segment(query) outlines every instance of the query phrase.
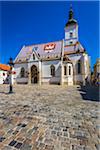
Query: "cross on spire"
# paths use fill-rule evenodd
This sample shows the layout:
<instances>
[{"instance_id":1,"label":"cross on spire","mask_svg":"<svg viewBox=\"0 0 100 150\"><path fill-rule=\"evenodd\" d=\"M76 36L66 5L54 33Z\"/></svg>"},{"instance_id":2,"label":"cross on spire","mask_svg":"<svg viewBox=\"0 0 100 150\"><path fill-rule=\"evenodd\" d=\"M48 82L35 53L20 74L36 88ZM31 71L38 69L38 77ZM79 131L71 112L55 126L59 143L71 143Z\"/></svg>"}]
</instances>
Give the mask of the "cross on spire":
<instances>
[{"instance_id":1,"label":"cross on spire","mask_svg":"<svg viewBox=\"0 0 100 150\"><path fill-rule=\"evenodd\" d=\"M72 4L70 4L70 8L69 15L69 20L73 19L73 13Z\"/></svg>"}]
</instances>

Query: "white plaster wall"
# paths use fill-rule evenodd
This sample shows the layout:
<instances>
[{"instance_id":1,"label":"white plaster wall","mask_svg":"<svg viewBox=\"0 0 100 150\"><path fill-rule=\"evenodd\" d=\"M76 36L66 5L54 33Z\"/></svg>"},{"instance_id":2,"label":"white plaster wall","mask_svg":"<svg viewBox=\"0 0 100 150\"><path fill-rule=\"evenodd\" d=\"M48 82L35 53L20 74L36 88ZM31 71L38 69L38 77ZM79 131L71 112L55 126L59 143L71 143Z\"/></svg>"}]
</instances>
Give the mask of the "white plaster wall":
<instances>
[{"instance_id":1,"label":"white plaster wall","mask_svg":"<svg viewBox=\"0 0 100 150\"><path fill-rule=\"evenodd\" d=\"M42 73L42 82L49 82L54 83L52 82L56 83L60 82L61 74L61 69L60 64L61 64L60 60L55 60L53 61L46 61L42 62L42 69L41 67ZM55 66L55 77L52 77L51 75L50 66L53 65Z\"/></svg>"},{"instance_id":2,"label":"white plaster wall","mask_svg":"<svg viewBox=\"0 0 100 150\"><path fill-rule=\"evenodd\" d=\"M22 83L28 83L28 78L16 78L16 82L21 84Z\"/></svg>"},{"instance_id":3,"label":"white plaster wall","mask_svg":"<svg viewBox=\"0 0 100 150\"><path fill-rule=\"evenodd\" d=\"M82 56L82 54L70 54L72 55L68 55L68 57L73 61L71 62L75 62L79 60Z\"/></svg>"},{"instance_id":4,"label":"white plaster wall","mask_svg":"<svg viewBox=\"0 0 100 150\"><path fill-rule=\"evenodd\" d=\"M73 67L74 71L73 69L74 75L73 73L74 77L73 75L73 80L76 84L78 82L83 82L84 66L83 63L83 55L81 54L71 54L73 55L69 55L69 57L71 60L73 64ZM78 60L81 60L82 64L82 70L81 74L78 74L77 72L78 68L77 64Z\"/></svg>"},{"instance_id":5,"label":"white plaster wall","mask_svg":"<svg viewBox=\"0 0 100 150\"><path fill-rule=\"evenodd\" d=\"M21 64L16 64L14 65L14 69L16 73L14 77L15 78L15 82L20 83L26 83L27 79L28 81L27 77L25 78L20 78L20 72L22 67L24 67L26 72L27 70L28 72L28 63L19 63Z\"/></svg>"},{"instance_id":6,"label":"white plaster wall","mask_svg":"<svg viewBox=\"0 0 100 150\"><path fill-rule=\"evenodd\" d=\"M83 59L84 71L84 83L85 81L85 80L87 77L89 82L90 80L90 75L91 77L90 73L91 75L90 70L90 59L88 55L86 54L84 54L82 58Z\"/></svg>"},{"instance_id":7,"label":"white plaster wall","mask_svg":"<svg viewBox=\"0 0 100 150\"><path fill-rule=\"evenodd\" d=\"M89 69L90 63L90 59L88 55L86 53L84 57L85 67L85 72L86 76L89 76L90 74L90 67Z\"/></svg>"},{"instance_id":8,"label":"white plaster wall","mask_svg":"<svg viewBox=\"0 0 100 150\"><path fill-rule=\"evenodd\" d=\"M7 71L0 70L0 84L3 84L7 77ZM3 74L4 72L5 76Z\"/></svg>"},{"instance_id":9,"label":"white plaster wall","mask_svg":"<svg viewBox=\"0 0 100 150\"><path fill-rule=\"evenodd\" d=\"M70 43L70 41L72 41L74 45L78 40L78 26L74 27L76 26L70 26L72 27L65 28L65 38L66 42L65 40L65 45L69 45ZM71 39L70 35L70 31L71 32L73 33L73 37Z\"/></svg>"},{"instance_id":10,"label":"white plaster wall","mask_svg":"<svg viewBox=\"0 0 100 150\"><path fill-rule=\"evenodd\" d=\"M68 33L72 32L73 34L74 39L76 37L78 37L78 26L74 27L76 26L72 26L65 29L65 39L69 39L70 38L70 34Z\"/></svg>"},{"instance_id":11,"label":"white plaster wall","mask_svg":"<svg viewBox=\"0 0 100 150\"><path fill-rule=\"evenodd\" d=\"M65 41L65 45L70 45L71 40L73 43L71 44L75 44L77 42L77 38L73 39L69 39Z\"/></svg>"},{"instance_id":12,"label":"white plaster wall","mask_svg":"<svg viewBox=\"0 0 100 150\"><path fill-rule=\"evenodd\" d=\"M82 75L74 75L74 80L75 82L80 81L78 82L83 82L83 78Z\"/></svg>"}]
</instances>

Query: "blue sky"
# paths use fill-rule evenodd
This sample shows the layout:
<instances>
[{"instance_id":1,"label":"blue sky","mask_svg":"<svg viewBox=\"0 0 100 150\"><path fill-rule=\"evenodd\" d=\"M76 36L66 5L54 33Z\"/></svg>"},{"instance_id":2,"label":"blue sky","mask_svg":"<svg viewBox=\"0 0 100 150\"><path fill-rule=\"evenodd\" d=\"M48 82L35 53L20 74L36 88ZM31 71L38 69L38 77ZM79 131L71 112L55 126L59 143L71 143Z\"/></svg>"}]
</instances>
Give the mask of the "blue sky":
<instances>
[{"instance_id":1,"label":"blue sky","mask_svg":"<svg viewBox=\"0 0 100 150\"><path fill-rule=\"evenodd\" d=\"M13 57L13 59L14 59L20 50L23 45L29 45L39 43L43 43L47 42L60 40L64 38L64 29L65 25L68 20L68 14L71 2L73 7L74 13L74 18L78 21L79 27L79 40L83 46L84 46L88 53L91 57L91 64L92 68L96 60L99 56L99 1L71 1L73 2L67 1L40 1L42 2L36 1L38 2L32 1L15 1L17 2L12 1L12 2L8 1L2 2L0 0L0 63L7 63L9 59L9 57Z\"/></svg>"}]
</instances>

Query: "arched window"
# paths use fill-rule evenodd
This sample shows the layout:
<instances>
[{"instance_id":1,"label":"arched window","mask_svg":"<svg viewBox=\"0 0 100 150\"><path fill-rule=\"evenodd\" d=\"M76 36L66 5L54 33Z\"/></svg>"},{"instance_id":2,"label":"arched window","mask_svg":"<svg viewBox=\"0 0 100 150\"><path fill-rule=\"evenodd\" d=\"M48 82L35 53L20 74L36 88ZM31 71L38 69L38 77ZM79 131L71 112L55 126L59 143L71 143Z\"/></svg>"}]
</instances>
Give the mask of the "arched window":
<instances>
[{"instance_id":1,"label":"arched window","mask_svg":"<svg viewBox=\"0 0 100 150\"><path fill-rule=\"evenodd\" d=\"M33 60L35 60L35 55L33 53Z\"/></svg>"},{"instance_id":2,"label":"arched window","mask_svg":"<svg viewBox=\"0 0 100 150\"><path fill-rule=\"evenodd\" d=\"M64 68L64 75L67 75L67 69L65 65Z\"/></svg>"},{"instance_id":3,"label":"arched window","mask_svg":"<svg viewBox=\"0 0 100 150\"><path fill-rule=\"evenodd\" d=\"M77 67L78 70L77 71L79 75L81 72L81 61L79 59L77 66L78 64L78 69Z\"/></svg>"},{"instance_id":4,"label":"arched window","mask_svg":"<svg viewBox=\"0 0 100 150\"><path fill-rule=\"evenodd\" d=\"M69 75L71 75L71 66L69 66Z\"/></svg>"},{"instance_id":5,"label":"arched window","mask_svg":"<svg viewBox=\"0 0 100 150\"><path fill-rule=\"evenodd\" d=\"M51 75L54 76L55 76L55 66L53 65L52 64L50 68L51 70Z\"/></svg>"},{"instance_id":6,"label":"arched window","mask_svg":"<svg viewBox=\"0 0 100 150\"><path fill-rule=\"evenodd\" d=\"M20 76L23 77L25 77L25 71L24 67L22 67L20 72Z\"/></svg>"}]
</instances>

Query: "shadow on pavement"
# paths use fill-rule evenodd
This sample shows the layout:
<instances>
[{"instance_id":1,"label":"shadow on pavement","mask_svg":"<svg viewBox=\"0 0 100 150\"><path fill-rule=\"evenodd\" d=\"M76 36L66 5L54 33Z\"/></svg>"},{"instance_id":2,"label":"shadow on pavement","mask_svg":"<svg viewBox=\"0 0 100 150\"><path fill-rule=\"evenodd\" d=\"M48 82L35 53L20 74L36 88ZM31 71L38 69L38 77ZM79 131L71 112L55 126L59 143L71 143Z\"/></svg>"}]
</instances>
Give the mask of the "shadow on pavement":
<instances>
[{"instance_id":1,"label":"shadow on pavement","mask_svg":"<svg viewBox=\"0 0 100 150\"><path fill-rule=\"evenodd\" d=\"M99 94L99 86L88 85L84 86L81 85L80 88L77 89L79 90L81 95L83 99L84 100L95 101L99 102L100 101Z\"/></svg>"},{"instance_id":2,"label":"shadow on pavement","mask_svg":"<svg viewBox=\"0 0 100 150\"><path fill-rule=\"evenodd\" d=\"M0 94L6 94L4 95L14 94L15 92L10 93L8 92L0 92Z\"/></svg>"}]
</instances>

